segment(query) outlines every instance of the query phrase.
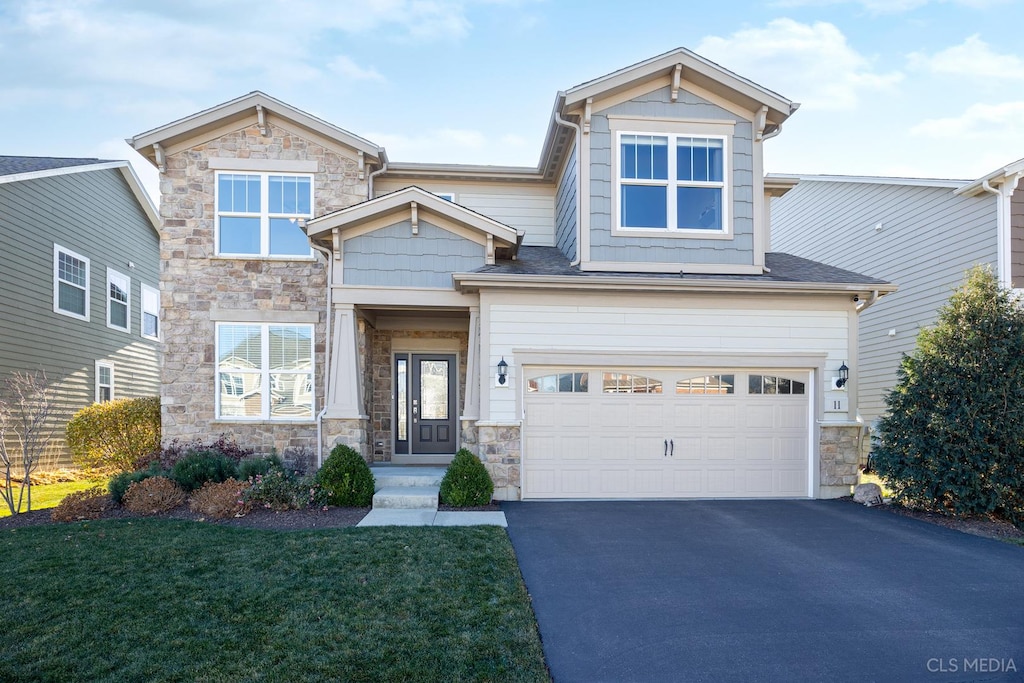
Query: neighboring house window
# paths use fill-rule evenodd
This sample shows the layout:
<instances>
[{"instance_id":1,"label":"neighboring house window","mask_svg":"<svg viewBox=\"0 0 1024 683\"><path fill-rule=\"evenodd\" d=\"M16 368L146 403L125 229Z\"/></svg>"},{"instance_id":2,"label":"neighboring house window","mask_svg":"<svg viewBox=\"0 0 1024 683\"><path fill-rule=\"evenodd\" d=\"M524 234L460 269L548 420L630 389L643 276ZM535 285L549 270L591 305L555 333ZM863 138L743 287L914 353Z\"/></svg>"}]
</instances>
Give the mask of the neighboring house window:
<instances>
[{"instance_id":1,"label":"neighboring house window","mask_svg":"<svg viewBox=\"0 0 1024 683\"><path fill-rule=\"evenodd\" d=\"M131 283L130 278L108 267L107 272L107 327L130 332L130 297Z\"/></svg>"},{"instance_id":2,"label":"neighboring house window","mask_svg":"<svg viewBox=\"0 0 1024 683\"><path fill-rule=\"evenodd\" d=\"M728 227L728 190L725 180L728 176L727 138L723 136L700 136L677 134L646 134L622 132L618 134L618 172L616 177L618 197L618 226L623 229L655 229L673 232L725 233Z\"/></svg>"},{"instance_id":3,"label":"neighboring house window","mask_svg":"<svg viewBox=\"0 0 1024 683\"><path fill-rule=\"evenodd\" d=\"M805 394L805 383L781 377L769 375L751 374L749 377L749 384L748 388L750 394L785 395L801 395Z\"/></svg>"},{"instance_id":4,"label":"neighboring house window","mask_svg":"<svg viewBox=\"0 0 1024 683\"><path fill-rule=\"evenodd\" d=\"M107 402L113 400L114 396L114 365L108 362L96 361L96 377L95 402L100 403Z\"/></svg>"},{"instance_id":5,"label":"neighboring house window","mask_svg":"<svg viewBox=\"0 0 1024 683\"><path fill-rule=\"evenodd\" d=\"M586 393L588 389L588 372L568 372L564 373L552 374L528 380L527 385L527 391L531 393L537 392L544 393Z\"/></svg>"},{"instance_id":6,"label":"neighboring house window","mask_svg":"<svg viewBox=\"0 0 1024 683\"><path fill-rule=\"evenodd\" d=\"M141 284L141 333L143 337L159 341L160 325L159 317L160 309L160 298L158 290L145 284Z\"/></svg>"},{"instance_id":7,"label":"neighboring house window","mask_svg":"<svg viewBox=\"0 0 1024 683\"><path fill-rule=\"evenodd\" d=\"M89 259L55 244L54 249L54 312L89 321Z\"/></svg>"},{"instance_id":8,"label":"neighboring house window","mask_svg":"<svg viewBox=\"0 0 1024 683\"><path fill-rule=\"evenodd\" d=\"M312 419L314 401L313 378L313 325L235 324L218 323L217 331L217 417L224 419L278 420Z\"/></svg>"},{"instance_id":9,"label":"neighboring house window","mask_svg":"<svg viewBox=\"0 0 1024 683\"><path fill-rule=\"evenodd\" d=\"M271 257L308 257L312 255L310 244L298 220L312 217L313 198L312 193L313 179L311 175L253 174L217 173L217 253L223 255Z\"/></svg>"},{"instance_id":10,"label":"neighboring house window","mask_svg":"<svg viewBox=\"0 0 1024 683\"><path fill-rule=\"evenodd\" d=\"M621 373L604 372L603 377L603 392L621 394L661 394L663 389L662 381L643 376Z\"/></svg>"},{"instance_id":11,"label":"neighboring house window","mask_svg":"<svg viewBox=\"0 0 1024 683\"><path fill-rule=\"evenodd\" d=\"M725 375L713 375L676 381L676 394L695 394L716 395L733 394L735 390L735 376L731 374Z\"/></svg>"}]
</instances>

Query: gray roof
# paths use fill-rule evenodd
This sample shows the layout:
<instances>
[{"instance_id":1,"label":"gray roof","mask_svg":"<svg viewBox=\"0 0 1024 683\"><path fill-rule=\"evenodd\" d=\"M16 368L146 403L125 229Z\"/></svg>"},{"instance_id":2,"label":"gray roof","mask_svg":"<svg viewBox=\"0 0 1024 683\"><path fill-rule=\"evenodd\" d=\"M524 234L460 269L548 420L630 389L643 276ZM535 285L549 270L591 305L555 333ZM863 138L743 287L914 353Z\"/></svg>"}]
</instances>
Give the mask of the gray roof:
<instances>
[{"instance_id":1,"label":"gray roof","mask_svg":"<svg viewBox=\"0 0 1024 683\"><path fill-rule=\"evenodd\" d=\"M537 275L589 277L645 277L661 279L742 281L747 282L777 282L870 285L884 285L891 284L886 281L830 266L825 264L784 253L766 253L766 265L770 272L759 275L737 275L607 272L581 271L578 266L571 266L569 261L556 247L521 246L516 261L506 261L482 267L473 272L512 275Z\"/></svg>"},{"instance_id":2,"label":"gray roof","mask_svg":"<svg viewBox=\"0 0 1024 683\"><path fill-rule=\"evenodd\" d=\"M110 161L96 158L70 158L15 156L0 156L0 176L44 171L67 167L98 164L103 163L110 163Z\"/></svg>"}]
</instances>

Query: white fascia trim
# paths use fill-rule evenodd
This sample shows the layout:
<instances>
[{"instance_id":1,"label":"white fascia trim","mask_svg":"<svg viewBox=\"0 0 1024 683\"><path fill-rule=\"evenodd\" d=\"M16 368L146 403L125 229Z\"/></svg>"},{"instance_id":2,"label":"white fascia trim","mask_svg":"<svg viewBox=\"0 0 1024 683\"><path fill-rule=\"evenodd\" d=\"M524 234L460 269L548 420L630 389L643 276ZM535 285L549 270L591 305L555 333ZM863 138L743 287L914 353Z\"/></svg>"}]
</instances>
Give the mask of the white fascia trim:
<instances>
[{"instance_id":1,"label":"white fascia trim","mask_svg":"<svg viewBox=\"0 0 1024 683\"><path fill-rule=\"evenodd\" d=\"M41 178L52 177L94 171L118 168L130 166L128 161L121 160L94 164L61 167L59 168L16 174L4 175L0 176L0 184L10 183Z\"/></svg>"},{"instance_id":2,"label":"white fascia trim","mask_svg":"<svg viewBox=\"0 0 1024 683\"><path fill-rule=\"evenodd\" d=\"M867 285L848 283L755 282L731 280L653 278L635 277L567 276L533 275L515 275L476 273L455 273L452 278L461 291L469 288L492 289L546 289L656 291L704 291L754 293L761 292L787 292L807 294L856 294L866 296L873 292L878 292L880 296L896 291L896 286L889 284L877 284Z\"/></svg>"},{"instance_id":3,"label":"white fascia trim","mask_svg":"<svg viewBox=\"0 0 1024 683\"><path fill-rule=\"evenodd\" d=\"M426 208L452 220L466 225L515 245L519 238L519 232L513 228L465 207L443 199L432 193L414 186L384 195L312 220L307 221L307 235L311 238L327 232L335 228L341 229L410 205L414 201L419 208Z\"/></svg>"},{"instance_id":4,"label":"white fascia trim","mask_svg":"<svg viewBox=\"0 0 1024 683\"><path fill-rule=\"evenodd\" d=\"M948 188L952 189L960 187L966 181L953 179L911 178L897 177L855 176L831 175L797 175L768 173L765 177L766 186L773 180L781 181L785 183L814 181L821 182L856 183L886 185L899 185Z\"/></svg>"}]
</instances>

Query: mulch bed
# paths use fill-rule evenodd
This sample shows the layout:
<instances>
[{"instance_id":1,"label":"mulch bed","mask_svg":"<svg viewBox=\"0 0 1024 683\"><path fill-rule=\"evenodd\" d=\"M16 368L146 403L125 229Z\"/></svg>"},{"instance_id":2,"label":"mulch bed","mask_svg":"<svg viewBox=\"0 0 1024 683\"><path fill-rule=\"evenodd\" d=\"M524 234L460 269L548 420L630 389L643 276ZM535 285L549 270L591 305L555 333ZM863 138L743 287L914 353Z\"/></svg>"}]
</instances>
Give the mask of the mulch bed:
<instances>
[{"instance_id":1,"label":"mulch bed","mask_svg":"<svg viewBox=\"0 0 1024 683\"><path fill-rule=\"evenodd\" d=\"M262 508L254 509L242 517L217 520L190 511L186 504L164 514L152 516L158 518L205 522L229 527L274 530L311 530L344 528L354 526L369 512L370 508L329 507L325 509L308 509L279 512ZM0 531L53 523L50 516L52 510L46 509L0 518ZM115 507L104 515L103 519L140 519L144 517L132 513L122 507Z\"/></svg>"},{"instance_id":2,"label":"mulch bed","mask_svg":"<svg viewBox=\"0 0 1024 683\"><path fill-rule=\"evenodd\" d=\"M954 530L978 536L1000 540L1010 539L1024 541L1024 530L1018 528L1006 520L989 517L979 516L960 518L907 508L901 505L889 503L869 508L891 514L895 514L916 519ZM852 497L846 497L842 499L855 504Z\"/></svg>"}]
</instances>

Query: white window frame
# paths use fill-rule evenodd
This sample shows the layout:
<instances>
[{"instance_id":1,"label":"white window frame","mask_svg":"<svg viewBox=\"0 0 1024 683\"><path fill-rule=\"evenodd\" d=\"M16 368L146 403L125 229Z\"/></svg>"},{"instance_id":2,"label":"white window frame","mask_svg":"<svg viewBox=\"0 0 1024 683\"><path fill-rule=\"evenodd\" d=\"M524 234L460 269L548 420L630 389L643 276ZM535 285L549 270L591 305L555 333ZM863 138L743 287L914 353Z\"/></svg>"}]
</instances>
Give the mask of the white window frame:
<instances>
[{"instance_id":1,"label":"white window frame","mask_svg":"<svg viewBox=\"0 0 1024 683\"><path fill-rule=\"evenodd\" d=\"M731 135L721 132L724 127L706 123L690 126L684 123L662 125L651 125L652 130L643 130L639 128L614 129L612 201L613 211L613 233L622 236L644 235L649 236L718 239L729 239L732 235L732 217L731 204L732 168ZM623 179L621 171L622 139L624 135L667 137L668 151L668 176L667 180L653 179ZM679 138L704 138L721 140L723 144L723 182L678 180L677 172L677 148ZM667 199L667 227L631 227L622 225L622 209L621 194L623 185L666 187ZM722 190L722 206L721 229L706 229L678 228L677 191L679 187L717 188Z\"/></svg>"},{"instance_id":2,"label":"white window frame","mask_svg":"<svg viewBox=\"0 0 1024 683\"><path fill-rule=\"evenodd\" d=\"M214 240L215 254L220 257L276 260L313 260L314 256L311 244L307 255L270 255L270 218L293 218L301 220L312 218L315 205L315 179L312 173L293 173L266 171L223 170L215 172L214 189ZM220 179L222 175L260 176L260 182L260 250L259 254L226 252L220 251L220 217L257 217L255 213L227 211L223 212L219 211L219 199ZM308 178L310 182L310 214L269 214L269 176L282 177Z\"/></svg>"},{"instance_id":3,"label":"white window frame","mask_svg":"<svg viewBox=\"0 0 1024 683\"><path fill-rule=\"evenodd\" d=\"M316 388L315 325L303 323L225 322L216 322L215 329L214 390L215 394L215 419L219 421L232 422L262 422L285 423L293 422L308 423L315 421L317 398ZM220 330L225 326L259 327L261 332L261 352L262 366L259 370L261 393L261 414L257 416L222 415L221 409ZM310 375L311 401L309 417L290 418L286 417L272 417L270 411L271 387L270 352L269 331L270 327L297 327L307 328L310 333L310 349L311 367L308 373L296 372L290 374L306 374ZM289 374L287 370L272 374Z\"/></svg>"},{"instance_id":4,"label":"white window frame","mask_svg":"<svg viewBox=\"0 0 1024 683\"><path fill-rule=\"evenodd\" d=\"M162 329L162 322L160 318L160 290L144 283L140 283L140 306L139 304L140 316L139 320L140 326L140 334L142 337L159 342ZM155 315L157 322L157 333L155 336L146 334L145 329L145 316L148 314ZM154 295L156 299L157 306L155 312L147 310L146 305L146 297L147 293Z\"/></svg>"},{"instance_id":5,"label":"white window frame","mask_svg":"<svg viewBox=\"0 0 1024 683\"><path fill-rule=\"evenodd\" d=\"M113 363L106 361L95 361L95 403L101 403L101 389L109 386L110 394L109 402L115 400L115 367ZM100 383L100 372L101 368L109 369L110 379L109 385Z\"/></svg>"},{"instance_id":6,"label":"white window frame","mask_svg":"<svg viewBox=\"0 0 1024 683\"><path fill-rule=\"evenodd\" d=\"M107 311L106 323L107 327L113 329L131 334L131 278L109 267L106 272L106 287L105 291ZM114 302L110 292L111 283L116 279L122 279L125 285L124 290L128 298L123 302L126 307L126 323L124 327L113 324L111 320L112 305Z\"/></svg>"},{"instance_id":7,"label":"white window frame","mask_svg":"<svg viewBox=\"0 0 1024 683\"><path fill-rule=\"evenodd\" d=\"M89 259L71 250L54 243L53 264L53 311L58 314L85 321L90 320L91 267ZM60 278L59 257L61 253L84 262L85 266L85 283L84 288L76 283L69 282ZM80 289L84 289L84 315L60 308L59 287L62 282Z\"/></svg>"},{"instance_id":8,"label":"white window frame","mask_svg":"<svg viewBox=\"0 0 1024 683\"><path fill-rule=\"evenodd\" d=\"M456 197L454 192L432 192L437 196L448 201L455 203L455 197Z\"/></svg>"}]
</instances>

